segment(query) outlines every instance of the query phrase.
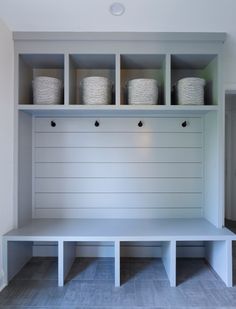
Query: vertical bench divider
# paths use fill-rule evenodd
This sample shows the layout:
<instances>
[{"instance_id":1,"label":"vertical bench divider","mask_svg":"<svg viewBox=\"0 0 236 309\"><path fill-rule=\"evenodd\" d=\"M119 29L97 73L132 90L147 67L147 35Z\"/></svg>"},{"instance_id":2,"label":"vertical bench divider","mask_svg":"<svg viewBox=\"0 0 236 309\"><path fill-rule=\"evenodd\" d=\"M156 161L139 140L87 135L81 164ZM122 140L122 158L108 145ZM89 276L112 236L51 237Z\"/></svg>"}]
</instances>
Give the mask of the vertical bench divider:
<instances>
[{"instance_id":1,"label":"vertical bench divider","mask_svg":"<svg viewBox=\"0 0 236 309\"><path fill-rule=\"evenodd\" d=\"M170 286L173 287L177 286L176 285L176 241L172 240L173 241L167 241L163 243L162 248L162 260L168 277L170 282Z\"/></svg>"},{"instance_id":2,"label":"vertical bench divider","mask_svg":"<svg viewBox=\"0 0 236 309\"><path fill-rule=\"evenodd\" d=\"M119 287L120 285L120 241L116 240L114 243L115 249L115 255L114 253L115 257L115 287Z\"/></svg>"},{"instance_id":3,"label":"vertical bench divider","mask_svg":"<svg viewBox=\"0 0 236 309\"><path fill-rule=\"evenodd\" d=\"M64 244L63 240L59 240L58 243L58 285L59 287L63 287L64 285Z\"/></svg>"},{"instance_id":4,"label":"vertical bench divider","mask_svg":"<svg viewBox=\"0 0 236 309\"><path fill-rule=\"evenodd\" d=\"M58 244L58 286L63 286L64 284L65 279L68 274L73 263L76 255L76 243L74 242L72 242L60 240Z\"/></svg>"},{"instance_id":5,"label":"vertical bench divider","mask_svg":"<svg viewBox=\"0 0 236 309\"><path fill-rule=\"evenodd\" d=\"M64 241L64 270L63 274L64 280L64 282L68 274L75 259L76 255L76 242L72 242Z\"/></svg>"},{"instance_id":6,"label":"vertical bench divider","mask_svg":"<svg viewBox=\"0 0 236 309\"><path fill-rule=\"evenodd\" d=\"M10 241L6 238L4 236L3 241L3 266L4 272L3 285L7 285L10 280L15 276L32 257L33 249L32 250L33 242L31 241Z\"/></svg>"},{"instance_id":7,"label":"vertical bench divider","mask_svg":"<svg viewBox=\"0 0 236 309\"><path fill-rule=\"evenodd\" d=\"M227 240L207 241L205 247L205 257L209 264L219 276L225 283L227 287L232 287L233 283L232 276L232 241L233 240L229 239Z\"/></svg>"},{"instance_id":8,"label":"vertical bench divider","mask_svg":"<svg viewBox=\"0 0 236 309\"><path fill-rule=\"evenodd\" d=\"M226 243L226 257L227 261L226 266L227 266L226 275L226 284L228 287L232 287L233 285L233 261L232 263L233 257L232 247L233 243L232 240L227 240Z\"/></svg>"}]
</instances>

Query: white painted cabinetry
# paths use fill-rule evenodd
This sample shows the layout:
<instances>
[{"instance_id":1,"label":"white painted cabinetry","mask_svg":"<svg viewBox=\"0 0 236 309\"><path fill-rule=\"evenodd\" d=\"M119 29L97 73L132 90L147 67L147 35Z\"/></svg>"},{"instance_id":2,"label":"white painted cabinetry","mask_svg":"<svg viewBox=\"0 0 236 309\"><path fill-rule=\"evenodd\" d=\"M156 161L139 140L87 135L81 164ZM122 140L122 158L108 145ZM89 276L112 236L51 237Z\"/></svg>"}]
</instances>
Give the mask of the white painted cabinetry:
<instances>
[{"instance_id":1,"label":"white painted cabinetry","mask_svg":"<svg viewBox=\"0 0 236 309\"><path fill-rule=\"evenodd\" d=\"M34 241L54 241L58 247L59 285L62 285L75 255L76 242L108 242L114 245L115 269L115 285L120 285L120 247L124 243L154 241L157 245L172 286L176 285L176 247L181 242L200 241L207 259L228 286L232 285L232 244L233 234L223 228L224 216L224 134L221 54L225 35L221 34L141 34L98 34L96 38L91 34L70 34L55 38L52 34L15 33L15 46L16 150L16 217L17 228L4 236L5 252L5 277L7 282L28 258ZM32 94L32 78L42 75L60 78L64 85L62 105L33 105ZM101 76L109 78L113 84L113 93L109 105L83 105L80 84L82 79L89 76ZM176 82L182 77L200 77L206 79L204 106L176 105L176 97L173 91ZM132 78L153 78L158 81L159 99L157 105L128 105L126 84ZM8 258L12 251L20 253L19 265L13 265ZM220 266L219 259L224 259L224 266ZM21 242L23 250L16 250Z\"/></svg>"}]
</instances>

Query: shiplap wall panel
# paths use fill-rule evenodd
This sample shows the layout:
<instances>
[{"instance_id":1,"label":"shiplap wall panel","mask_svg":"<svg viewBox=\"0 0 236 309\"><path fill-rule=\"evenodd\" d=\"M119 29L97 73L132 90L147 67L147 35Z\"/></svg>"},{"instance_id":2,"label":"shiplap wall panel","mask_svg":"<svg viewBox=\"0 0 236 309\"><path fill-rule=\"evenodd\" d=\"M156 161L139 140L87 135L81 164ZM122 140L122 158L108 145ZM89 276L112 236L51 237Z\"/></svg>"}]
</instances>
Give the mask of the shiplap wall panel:
<instances>
[{"instance_id":1,"label":"shiplap wall panel","mask_svg":"<svg viewBox=\"0 0 236 309\"><path fill-rule=\"evenodd\" d=\"M148 118L141 119L145 125L140 129L137 125L141 118L99 118L100 125L97 129L94 125L95 118L40 118L35 118L34 145L35 162L34 171L34 196L35 218L51 217L112 218L189 217L197 217L202 215L203 199L203 185L202 140L203 126L201 117L184 118L180 117ZM183 128L181 124L187 120L187 127ZM56 123L56 127L51 126L52 120Z\"/></svg>"},{"instance_id":2,"label":"shiplap wall panel","mask_svg":"<svg viewBox=\"0 0 236 309\"><path fill-rule=\"evenodd\" d=\"M87 193L97 193L99 192L104 193L133 192L151 192L170 192L168 193L177 192L202 192L202 179L196 178L179 178L175 179L171 178L127 178L124 179L120 178L81 178L77 179L69 178L36 178L35 183L36 192L55 192L62 193L60 192L70 193L74 192ZM128 199L127 202L128 205Z\"/></svg>"},{"instance_id":3,"label":"shiplap wall panel","mask_svg":"<svg viewBox=\"0 0 236 309\"><path fill-rule=\"evenodd\" d=\"M144 208L144 204L146 208L187 208L191 207L198 208L202 205L202 193L174 193L170 193L133 193L84 193L64 193L60 194L54 193L35 193L35 205L37 209L41 208L43 209L50 208L54 209L61 208L59 209L80 208L100 208L101 206L108 209L125 207L124 208ZM127 198L129 202L127 205Z\"/></svg>"},{"instance_id":4,"label":"shiplap wall panel","mask_svg":"<svg viewBox=\"0 0 236 309\"><path fill-rule=\"evenodd\" d=\"M129 178L133 177L140 178L171 177L175 178L194 177L202 177L202 163L92 163L37 163L35 171L36 177L47 178L117 178Z\"/></svg>"},{"instance_id":5,"label":"shiplap wall panel","mask_svg":"<svg viewBox=\"0 0 236 309\"><path fill-rule=\"evenodd\" d=\"M95 219L102 218L119 218L123 219L130 218L138 219L155 218L198 218L202 216L202 207L196 208L191 207L189 208L148 208L144 207L139 209L129 208L124 207L112 209L106 208L102 208L97 209L85 208L81 208L59 209L61 208L53 209L35 209L35 217L38 218L89 218Z\"/></svg>"},{"instance_id":6,"label":"shiplap wall panel","mask_svg":"<svg viewBox=\"0 0 236 309\"><path fill-rule=\"evenodd\" d=\"M202 163L202 148L175 148L174 152L167 148L151 148L151 152L149 148L138 148L138 152L136 148L106 148L106 151L102 148L63 148L39 148L39 147L35 149L35 162L38 163L95 163L99 162L104 163L112 162L117 163L124 163L128 162L137 163L135 162L148 163L189 163L187 162L196 163ZM94 155L94 151L96 151L96 155Z\"/></svg>"},{"instance_id":7,"label":"shiplap wall panel","mask_svg":"<svg viewBox=\"0 0 236 309\"><path fill-rule=\"evenodd\" d=\"M36 147L93 147L131 147L145 148L160 147L167 147L171 148L176 147L202 147L202 133L192 133L184 132L180 133L170 132L157 133L147 132L139 132L141 133L119 132L87 132L81 133L73 132L52 132L36 133L35 140Z\"/></svg>"}]
</instances>

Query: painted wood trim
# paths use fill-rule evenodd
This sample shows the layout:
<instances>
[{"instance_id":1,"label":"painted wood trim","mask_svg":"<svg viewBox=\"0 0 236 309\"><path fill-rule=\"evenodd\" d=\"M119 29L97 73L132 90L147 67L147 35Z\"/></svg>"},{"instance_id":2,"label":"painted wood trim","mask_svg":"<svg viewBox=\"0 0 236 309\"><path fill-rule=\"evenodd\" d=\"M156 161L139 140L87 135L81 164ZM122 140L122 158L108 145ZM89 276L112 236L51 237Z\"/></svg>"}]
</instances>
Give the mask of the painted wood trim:
<instances>
[{"instance_id":1,"label":"painted wood trim","mask_svg":"<svg viewBox=\"0 0 236 309\"><path fill-rule=\"evenodd\" d=\"M64 285L64 244L63 240L59 240L57 243L58 251L58 285L59 287L63 287Z\"/></svg>"},{"instance_id":2,"label":"painted wood trim","mask_svg":"<svg viewBox=\"0 0 236 309\"><path fill-rule=\"evenodd\" d=\"M76 255L76 246L74 242L63 242L63 278L64 283L68 274L75 259Z\"/></svg>"},{"instance_id":3,"label":"painted wood trim","mask_svg":"<svg viewBox=\"0 0 236 309\"><path fill-rule=\"evenodd\" d=\"M30 241L24 241L20 242L16 241L7 241L7 239L5 239L3 244L5 245L3 246L4 252L4 280L6 284L22 269L27 262L31 259L33 251L32 248L33 243Z\"/></svg>"},{"instance_id":4,"label":"painted wood trim","mask_svg":"<svg viewBox=\"0 0 236 309\"><path fill-rule=\"evenodd\" d=\"M206 242L206 260L207 260L209 264L219 276L225 283L227 287L232 287L233 282L232 279L232 240L225 240L223 241L212 241Z\"/></svg>"},{"instance_id":5,"label":"painted wood trim","mask_svg":"<svg viewBox=\"0 0 236 309\"><path fill-rule=\"evenodd\" d=\"M169 279L170 285L171 287L175 287L176 285L176 241L169 241L171 242L167 242L163 243L162 248L162 258L163 264L165 268L167 275Z\"/></svg>"},{"instance_id":6,"label":"painted wood trim","mask_svg":"<svg viewBox=\"0 0 236 309\"><path fill-rule=\"evenodd\" d=\"M119 242L118 240L114 242L114 248L115 254L114 252L115 262L115 286L118 287L120 286L120 240Z\"/></svg>"},{"instance_id":7,"label":"painted wood trim","mask_svg":"<svg viewBox=\"0 0 236 309\"><path fill-rule=\"evenodd\" d=\"M8 285L8 241L4 236L2 239L2 250L3 266L3 285Z\"/></svg>"},{"instance_id":8,"label":"painted wood trim","mask_svg":"<svg viewBox=\"0 0 236 309\"><path fill-rule=\"evenodd\" d=\"M233 260L232 258L233 254L232 249L233 251L232 245L233 247L233 242L230 240L226 240L226 268L227 266L226 273L226 283L227 287L233 287Z\"/></svg>"},{"instance_id":9,"label":"painted wood trim","mask_svg":"<svg viewBox=\"0 0 236 309\"><path fill-rule=\"evenodd\" d=\"M88 41L99 41L103 40L114 41L120 41L118 40L127 41L133 40L144 41L189 41L218 42L222 43L226 40L227 34L224 32L174 32L114 32L110 33L104 32L43 32L19 32L15 31L17 32L13 32L13 37L14 41L20 41L24 40L29 41L38 41L42 40L47 41L56 41L60 40L67 41L75 40Z\"/></svg>"},{"instance_id":10,"label":"painted wood trim","mask_svg":"<svg viewBox=\"0 0 236 309\"><path fill-rule=\"evenodd\" d=\"M121 56L120 54L116 54L115 59L115 85L113 86L115 91L115 106L119 107L121 103L121 64L120 59L121 61Z\"/></svg>"},{"instance_id":11,"label":"painted wood trim","mask_svg":"<svg viewBox=\"0 0 236 309\"><path fill-rule=\"evenodd\" d=\"M63 106L67 108L69 107L70 91L69 79L70 75L69 70L70 70L69 55L70 54L66 53L64 55L64 96L63 101L65 103L61 106Z\"/></svg>"},{"instance_id":12,"label":"painted wood trim","mask_svg":"<svg viewBox=\"0 0 236 309\"><path fill-rule=\"evenodd\" d=\"M170 108L171 108L171 56L170 54L166 54L165 61L165 74L164 78L165 88L165 105Z\"/></svg>"},{"instance_id":13,"label":"painted wood trim","mask_svg":"<svg viewBox=\"0 0 236 309\"><path fill-rule=\"evenodd\" d=\"M181 240L225 240L227 239L236 240L236 235L225 228L217 228L205 219L200 218L198 219L39 219L33 220L23 227L18 229L14 229L3 236L8 240L24 241L27 240L37 241L44 240L48 241L62 239L65 241L78 241L82 240L93 241L103 240L108 241L129 241L133 240L137 241L148 240L152 241Z\"/></svg>"}]
</instances>

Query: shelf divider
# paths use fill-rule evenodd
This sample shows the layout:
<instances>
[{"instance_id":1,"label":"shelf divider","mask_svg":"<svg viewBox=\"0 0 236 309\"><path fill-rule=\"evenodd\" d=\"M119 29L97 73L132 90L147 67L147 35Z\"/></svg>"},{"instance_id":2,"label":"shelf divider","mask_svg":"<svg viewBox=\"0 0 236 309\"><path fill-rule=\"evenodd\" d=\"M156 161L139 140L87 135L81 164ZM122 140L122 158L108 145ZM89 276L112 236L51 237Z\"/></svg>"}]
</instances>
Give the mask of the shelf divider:
<instances>
[{"instance_id":1,"label":"shelf divider","mask_svg":"<svg viewBox=\"0 0 236 309\"><path fill-rule=\"evenodd\" d=\"M165 105L167 106L171 106L171 59L170 54L166 54L165 69Z\"/></svg>"},{"instance_id":2,"label":"shelf divider","mask_svg":"<svg viewBox=\"0 0 236 309\"><path fill-rule=\"evenodd\" d=\"M120 96L121 88L121 76L120 72L121 68L120 61L120 54L116 54L115 75L115 104L116 106L120 106L121 102L121 94Z\"/></svg>"},{"instance_id":3,"label":"shelf divider","mask_svg":"<svg viewBox=\"0 0 236 309\"><path fill-rule=\"evenodd\" d=\"M67 107L69 106L69 85L70 87L69 82L69 54L66 53L64 56L64 106Z\"/></svg>"}]
</instances>

